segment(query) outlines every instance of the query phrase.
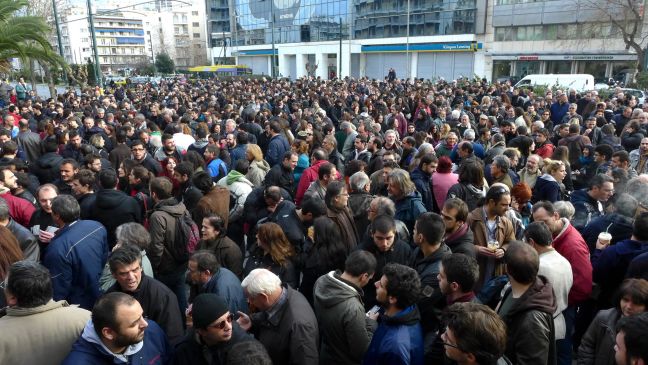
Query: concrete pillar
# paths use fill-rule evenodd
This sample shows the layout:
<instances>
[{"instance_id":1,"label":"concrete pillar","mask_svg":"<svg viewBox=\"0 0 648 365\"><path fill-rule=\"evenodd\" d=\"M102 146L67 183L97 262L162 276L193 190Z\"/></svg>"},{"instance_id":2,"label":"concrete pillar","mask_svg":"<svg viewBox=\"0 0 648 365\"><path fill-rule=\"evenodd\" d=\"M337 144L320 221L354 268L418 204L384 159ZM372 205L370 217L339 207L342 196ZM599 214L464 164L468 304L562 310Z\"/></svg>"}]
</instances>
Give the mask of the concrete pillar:
<instances>
[{"instance_id":1,"label":"concrete pillar","mask_svg":"<svg viewBox=\"0 0 648 365\"><path fill-rule=\"evenodd\" d=\"M351 72L351 57L350 46L347 41L346 45L343 42L342 51L342 55L338 55L338 57L341 57L342 63L342 70L338 70L338 74L340 78L342 78L350 76ZM339 66L339 62L338 60L338 64Z\"/></svg>"},{"instance_id":2,"label":"concrete pillar","mask_svg":"<svg viewBox=\"0 0 648 365\"><path fill-rule=\"evenodd\" d=\"M305 64L307 59L306 55L305 55L301 53L297 53L296 56L296 78L300 78L306 75L306 73Z\"/></svg>"},{"instance_id":3,"label":"concrete pillar","mask_svg":"<svg viewBox=\"0 0 648 365\"><path fill-rule=\"evenodd\" d=\"M410 52L410 80L417 78L417 73L418 57L419 53L417 52Z\"/></svg>"},{"instance_id":4,"label":"concrete pillar","mask_svg":"<svg viewBox=\"0 0 648 365\"><path fill-rule=\"evenodd\" d=\"M289 56L285 54L279 54L278 59L279 57L279 64L278 69L279 69L278 73L278 77L289 77L290 73L289 66Z\"/></svg>"},{"instance_id":5,"label":"concrete pillar","mask_svg":"<svg viewBox=\"0 0 648 365\"><path fill-rule=\"evenodd\" d=\"M321 53L316 53L316 65L318 65L318 67L316 71L316 77L320 77L322 79L328 79L327 70L328 63L327 54Z\"/></svg>"},{"instance_id":6,"label":"concrete pillar","mask_svg":"<svg viewBox=\"0 0 648 365\"><path fill-rule=\"evenodd\" d=\"M365 76L366 76L366 54L364 53L360 53L359 64L359 77L361 78Z\"/></svg>"}]
</instances>

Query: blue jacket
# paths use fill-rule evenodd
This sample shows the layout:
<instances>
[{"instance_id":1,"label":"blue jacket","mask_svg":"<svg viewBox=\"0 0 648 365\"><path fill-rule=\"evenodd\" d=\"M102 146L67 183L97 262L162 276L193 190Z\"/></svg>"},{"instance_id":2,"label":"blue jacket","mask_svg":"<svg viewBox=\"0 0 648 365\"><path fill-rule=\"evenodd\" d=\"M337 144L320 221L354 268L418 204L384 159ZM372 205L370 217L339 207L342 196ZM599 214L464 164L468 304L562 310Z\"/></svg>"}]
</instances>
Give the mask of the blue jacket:
<instances>
[{"instance_id":1,"label":"blue jacket","mask_svg":"<svg viewBox=\"0 0 648 365\"><path fill-rule=\"evenodd\" d=\"M394 218L403 222L408 229L411 235L413 231L414 223L419 216L427 211L422 201L421 195L417 190L411 194L399 200L395 201L395 208L396 210Z\"/></svg>"},{"instance_id":2,"label":"blue jacket","mask_svg":"<svg viewBox=\"0 0 648 365\"><path fill-rule=\"evenodd\" d=\"M643 253L648 252L648 242L644 242L628 239L617 243L602 250L596 249L592 255L593 281L599 284L601 288L601 293L598 297L604 301L610 301L618 287L624 279L628 266L634 258ZM613 303L607 302L608 306Z\"/></svg>"},{"instance_id":3,"label":"blue jacket","mask_svg":"<svg viewBox=\"0 0 648 365\"><path fill-rule=\"evenodd\" d=\"M425 207L429 211L433 211L434 205L434 197L432 193L431 186L431 175L427 174L417 167L410 173L410 178L415 185L417 190L421 195L422 201Z\"/></svg>"},{"instance_id":4,"label":"blue jacket","mask_svg":"<svg viewBox=\"0 0 648 365\"><path fill-rule=\"evenodd\" d=\"M82 308L91 310L96 300L101 294L99 280L108 255L107 231L99 222L88 220L77 220L58 230L48 246L43 262L44 266L48 268L52 277L53 295L54 300L65 300L71 304L79 304Z\"/></svg>"},{"instance_id":5,"label":"blue jacket","mask_svg":"<svg viewBox=\"0 0 648 365\"><path fill-rule=\"evenodd\" d=\"M282 162L283 156L286 152L290 150L290 146L288 142L284 136L280 135L276 135L270 139L268 147L265 157L266 161L272 166L273 166Z\"/></svg>"},{"instance_id":6,"label":"blue jacket","mask_svg":"<svg viewBox=\"0 0 648 365\"><path fill-rule=\"evenodd\" d=\"M246 157L247 148L247 144L239 144L241 145L236 145L233 149L229 150L231 162L230 165L230 169L234 169L236 161L240 159L245 159Z\"/></svg>"},{"instance_id":7,"label":"blue jacket","mask_svg":"<svg viewBox=\"0 0 648 365\"><path fill-rule=\"evenodd\" d=\"M553 203L561 199L561 190L560 186L556 180L549 175L541 175L536 181L533 191L531 202L535 203L539 201L549 201Z\"/></svg>"},{"instance_id":8,"label":"blue jacket","mask_svg":"<svg viewBox=\"0 0 648 365\"><path fill-rule=\"evenodd\" d=\"M226 165L224 161L219 158L215 158L208 163L207 167L207 171L211 176L213 181L215 182L224 177L228 174L228 170Z\"/></svg>"},{"instance_id":9,"label":"blue jacket","mask_svg":"<svg viewBox=\"0 0 648 365\"><path fill-rule=\"evenodd\" d=\"M486 154L483 145L480 144L476 142L472 142L473 152L473 154L483 160ZM457 163L461 162L461 158L459 157L458 152L457 150L460 143L457 143L452 150L450 154L450 159L451 159L453 163Z\"/></svg>"},{"instance_id":10,"label":"blue jacket","mask_svg":"<svg viewBox=\"0 0 648 365\"><path fill-rule=\"evenodd\" d=\"M414 305L403 310L392 317L383 316L378 327L374 333L372 340L364 357L363 365L420 365L424 364L424 353L422 329L420 323L420 315L417 307Z\"/></svg>"},{"instance_id":11,"label":"blue jacket","mask_svg":"<svg viewBox=\"0 0 648 365\"><path fill-rule=\"evenodd\" d=\"M593 219L582 231L582 236L589 248L590 253L594 253L599 233L606 231L612 235L611 245L614 245L618 242L629 239L631 238L633 229L633 218L624 216L618 213L614 212Z\"/></svg>"},{"instance_id":12,"label":"blue jacket","mask_svg":"<svg viewBox=\"0 0 648 365\"><path fill-rule=\"evenodd\" d=\"M551 105L550 109L551 113L551 119L554 123L554 125L562 124L562 120L565 114L568 112L569 104L568 102L561 104L557 102L555 102Z\"/></svg>"},{"instance_id":13,"label":"blue jacket","mask_svg":"<svg viewBox=\"0 0 648 365\"><path fill-rule=\"evenodd\" d=\"M236 275L228 269L221 267L211 278L208 282L204 284L200 290L200 293L213 293L225 298L228 304L230 313L236 313L239 311L247 313L247 302L242 289L241 283Z\"/></svg>"},{"instance_id":14,"label":"blue jacket","mask_svg":"<svg viewBox=\"0 0 648 365\"><path fill-rule=\"evenodd\" d=\"M91 320L89 320L81 335L73 345L71 351L60 365L114 365L118 364L139 365L164 365L169 364L172 357L172 349L162 329L153 321L147 320L148 325L144 332L144 337L143 341L137 344L129 346L122 355L116 356L105 347L99 338L95 330Z\"/></svg>"},{"instance_id":15,"label":"blue jacket","mask_svg":"<svg viewBox=\"0 0 648 365\"><path fill-rule=\"evenodd\" d=\"M590 196L588 193L588 189L575 190L571 195L571 202L575 209L575 213L571 223L576 229L580 231L595 218L602 215L603 212L598 210L598 201Z\"/></svg>"}]
</instances>

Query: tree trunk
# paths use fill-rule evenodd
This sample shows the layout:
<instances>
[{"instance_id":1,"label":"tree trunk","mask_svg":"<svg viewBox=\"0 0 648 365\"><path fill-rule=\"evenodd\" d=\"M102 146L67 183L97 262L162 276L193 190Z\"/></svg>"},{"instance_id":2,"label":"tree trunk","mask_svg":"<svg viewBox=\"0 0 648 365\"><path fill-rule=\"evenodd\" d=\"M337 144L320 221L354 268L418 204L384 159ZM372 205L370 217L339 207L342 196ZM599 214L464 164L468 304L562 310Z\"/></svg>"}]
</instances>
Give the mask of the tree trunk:
<instances>
[{"instance_id":1,"label":"tree trunk","mask_svg":"<svg viewBox=\"0 0 648 365\"><path fill-rule=\"evenodd\" d=\"M47 78L47 83L51 98L56 99L57 95L57 91L55 86L53 77L49 67L45 65L41 64L41 68L42 68L46 78Z\"/></svg>"},{"instance_id":2,"label":"tree trunk","mask_svg":"<svg viewBox=\"0 0 648 365\"><path fill-rule=\"evenodd\" d=\"M641 49L641 51L637 52L638 61L637 62L637 70L638 72L642 72L646 70L645 64L646 60L646 51L648 51L644 48L645 49Z\"/></svg>"}]
</instances>

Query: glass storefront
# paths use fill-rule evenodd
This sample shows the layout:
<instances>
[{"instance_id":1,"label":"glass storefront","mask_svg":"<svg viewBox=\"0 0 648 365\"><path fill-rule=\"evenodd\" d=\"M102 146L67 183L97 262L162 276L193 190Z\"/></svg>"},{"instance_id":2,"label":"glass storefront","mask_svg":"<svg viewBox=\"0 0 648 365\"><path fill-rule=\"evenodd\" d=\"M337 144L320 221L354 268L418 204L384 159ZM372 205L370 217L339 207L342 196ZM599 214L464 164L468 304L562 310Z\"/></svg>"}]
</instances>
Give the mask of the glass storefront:
<instances>
[{"instance_id":1,"label":"glass storefront","mask_svg":"<svg viewBox=\"0 0 648 365\"><path fill-rule=\"evenodd\" d=\"M546 64L546 73L549 74L570 74L571 72L571 61L547 61Z\"/></svg>"},{"instance_id":2,"label":"glass storefront","mask_svg":"<svg viewBox=\"0 0 648 365\"><path fill-rule=\"evenodd\" d=\"M493 61L493 80L498 80L496 79L506 77L510 76L511 70L512 65L513 61L512 61L497 60Z\"/></svg>"},{"instance_id":3,"label":"glass storefront","mask_svg":"<svg viewBox=\"0 0 648 365\"><path fill-rule=\"evenodd\" d=\"M408 14L409 9L409 36L422 36L460 34L471 34L475 32L476 0L411 0L408 8L408 0L386 0L382 1L366 0L234 0L236 25L232 31L233 42L239 45L270 44L273 37L275 43L309 42L338 40L340 36L340 21L342 25L342 39L349 39L350 33L354 39L363 39L407 36ZM230 16L226 5L228 0L208 0L210 28L213 33L230 31L229 20ZM274 34L269 30L274 22Z\"/></svg>"},{"instance_id":4,"label":"glass storefront","mask_svg":"<svg viewBox=\"0 0 648 365\"><path fill-rule=\"evenodd\" d=\"M536 74L540 73L540 61L517 61L515 72L515 76L522 78L530 74Z\"/></svg>"},{"instance_id":5,"label":"glass storefront","mask_svg":"<svg viewBox=\"0 0 648 365\"><path fill-rule=\"evenodd\" d=\"M588 74L593 75L595 79L604 79L606 75L607 66L608 62L598 61L580 61L578 66L579 72L577 73Z\"/></svg>"}]
</instances>

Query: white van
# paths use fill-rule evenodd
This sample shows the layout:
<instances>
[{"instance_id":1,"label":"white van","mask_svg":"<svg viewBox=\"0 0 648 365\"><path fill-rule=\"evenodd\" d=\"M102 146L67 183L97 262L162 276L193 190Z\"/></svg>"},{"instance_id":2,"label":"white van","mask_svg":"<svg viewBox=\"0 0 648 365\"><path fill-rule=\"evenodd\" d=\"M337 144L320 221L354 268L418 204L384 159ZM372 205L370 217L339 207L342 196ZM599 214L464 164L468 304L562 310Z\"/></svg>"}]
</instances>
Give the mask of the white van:
<instances>
[{"instance_id":1,"label":"white van","mask_svg":"<svg viewBox=\"0 0 648 365\"><path fill-rule=\"evenodd\" d=\"M543 85L551 87L555 86L563 88L572 89L579 91L584 91L593 90L595 84L593 75L588 74L534 74L526 76L518 82L515 86L517 88L530 86Z\"/></svg>"}]
</instances>

